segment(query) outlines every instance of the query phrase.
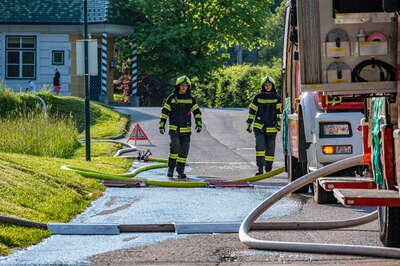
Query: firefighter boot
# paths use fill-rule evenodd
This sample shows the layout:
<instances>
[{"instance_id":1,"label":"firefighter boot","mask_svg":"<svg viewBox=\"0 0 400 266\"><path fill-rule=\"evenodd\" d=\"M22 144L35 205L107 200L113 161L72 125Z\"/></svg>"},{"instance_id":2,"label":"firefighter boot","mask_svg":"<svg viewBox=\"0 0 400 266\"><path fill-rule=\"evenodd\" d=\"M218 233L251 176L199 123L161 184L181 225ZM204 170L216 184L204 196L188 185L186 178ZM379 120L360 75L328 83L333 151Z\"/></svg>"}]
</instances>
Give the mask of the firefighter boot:
<instances>
[{"instance_id":1,"label":"firefighter boot","mask_svg":"<svg viewBox=\"0 0 400 266\"><path fill-rule=\"evenodd\" d=\"M177 179L180 180L186 180L187 177L186 174L182 173L178 173Z\"/></svg>"},{"instance_id":2,"label":"firefighter boot","mask_svg":"<svg viewBox=\"0 0 400 266\"><path fill-rule=\"evenodd\" d=\"M174 168L169 167L168 170L167 175L170 179L171 178L173 177L174 169Z\"/></svg>"},{"instance_id":3,"label":"firefighter boot","mask_svg":"<svg viewBox=\"0 0 400 266\"><path fill-rule=\"evenodd\" d=\"M257 171L256 175L260 175L263 174L263 167L259 167L258 169L258 173Z\"/></svg>"},{"instance_id":4,"label":"firefighter boot","mask_svg":"<svg viewBox=\"0 0 400 266\"><path fill-rule=\"evenodd\" d=\"M272 169L272 162L266 162L265 169L266 172L270 172Z\"/></svg>"}]
</instances>

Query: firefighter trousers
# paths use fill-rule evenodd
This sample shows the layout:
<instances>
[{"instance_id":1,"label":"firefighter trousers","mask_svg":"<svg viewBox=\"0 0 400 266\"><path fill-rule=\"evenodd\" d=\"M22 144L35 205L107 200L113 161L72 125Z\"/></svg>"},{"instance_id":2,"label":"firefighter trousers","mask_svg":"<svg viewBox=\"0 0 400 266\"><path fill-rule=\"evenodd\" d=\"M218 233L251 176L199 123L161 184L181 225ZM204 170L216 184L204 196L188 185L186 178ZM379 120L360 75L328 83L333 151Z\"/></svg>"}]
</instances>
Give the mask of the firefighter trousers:
<instances>
[{"instance_id":1,"label":"firefighter trousers","mask_svg":"<svg viewBox=\"0 0 400 266\"><path fill-rule=\"evenodd\" d=\"M168 168L173 170L176 167L178 174L183 174L186 163L190 145L190 134L182 134L176 133L174 134L170 134L170 151L168 163Z\"/></svg>"},{"instance_id":2,"label":"firefighter trousers","mask_svg":"<svg viewBox=\"0 0 400 266\"><path fill-rule=\"evenodd\" d=\"M259 169L261 169L265 167L265 171L267 171L267 172L272 170L272 165L274 160L275 146L276 133L256 132L255 133L255 137L256 147L255 145L256 153L256 163Z\"/></svg>"}]
</instances>

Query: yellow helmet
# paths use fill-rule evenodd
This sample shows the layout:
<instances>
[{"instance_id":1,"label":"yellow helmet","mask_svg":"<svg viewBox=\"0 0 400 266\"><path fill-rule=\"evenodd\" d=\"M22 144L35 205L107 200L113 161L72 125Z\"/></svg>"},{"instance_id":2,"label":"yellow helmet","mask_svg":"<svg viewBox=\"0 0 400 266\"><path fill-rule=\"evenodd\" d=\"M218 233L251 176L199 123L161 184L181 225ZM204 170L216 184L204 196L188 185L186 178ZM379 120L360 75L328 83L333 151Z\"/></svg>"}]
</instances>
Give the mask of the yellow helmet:
<instances>
[{"instance_id":1,"label":"yellow helmet","mask_svg":"<svg viewBox=\"0 0 400 266\"><path fill-rule=\"evenodd\" d=\"M184 76L181 76L177 78L175 86L178 86L184 83L185 83L189 85L189 87L191 86L191 82L189 78L190 77L185 76L187 75L182 75Z\"/></svg>"},{"instance_id":2,"label":"yellow helmet","mask_svg":"<svg viewBox=\"0 0 400 266\"><path fill-rule=\"evenodd\" d=\"M261 86L262 87L265 85L263 84L270 83L273 85L274 88L276 86L275 81L271 76L265 76L264 78L263 76L261 83L262 81Z\"/></svg>"}]
</instances>

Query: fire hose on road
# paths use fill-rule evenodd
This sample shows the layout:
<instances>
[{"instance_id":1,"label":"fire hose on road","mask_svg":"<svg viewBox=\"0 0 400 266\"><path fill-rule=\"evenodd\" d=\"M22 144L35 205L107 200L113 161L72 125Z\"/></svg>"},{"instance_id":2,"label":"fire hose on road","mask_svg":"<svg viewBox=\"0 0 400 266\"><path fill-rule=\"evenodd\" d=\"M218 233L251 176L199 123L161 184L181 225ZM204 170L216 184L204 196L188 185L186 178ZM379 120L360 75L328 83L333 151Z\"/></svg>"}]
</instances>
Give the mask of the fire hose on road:
<instances>
[{"instance_id":1,"label":"fire hose on road","mask_svg":"<svg viewBox=\"0 0 400 266\"><path fill-rule=\"evenodd\" d=\"M323 230L339 228L352 227L368 223L377 219L377 213L376 211L364 216L352 219L345 220L318 222L260 222L256 223L255 220L259 217L274 204L288 194L295 191L306 184L311 183L319 177L328 175L343 169L359 165L364 164L364 157L361 155L333 163L302 177L287 185L269 197L251 212L242 222L239 229L239 240L249 247L257 249L296 252L322 253L356 255L393 258L400 258L400 249L394 248L377 247L357 245L350 245L315 243L283 242L268 240L261 240L253 238L249 235L249 230ZM169 187L205 187L206 182L164 181L141 179L137 179L128 177L147 170L166 167L166 163L143 166L130 173L122 174L106 174L86 169L68 166L64 166L64 169L74 171L86 177L101 179L107 178L113 180L138 180L152 186ZM124 232L172 232L177 229L175 224L160 225L156 224L138 225L121 224L114 226L117 233ZM9 223L42 228L47 228L47 224L34 223L24 220L0 216L0 221ZM228 181L235 182L246 181L253 182L267 178L283 172L284 168L279 168L262 175ZM55 224L51 226L60 226Z\"/></svg>"},{"instance_id":2,"label":"fire hose on road","mask_svg":"<svg viewBox=\"0 0 400 266\"><path fill-rule=\"evenodd\" d=\"M394 248L377 247L357 245L345 245L335 244L313 243L287 242L283 242L268 240L261 240L250 237L249 232L255 221L260 216L273 205L288 194L313 181L320 177L325 176L350 167L364 164L364 160L363 155L359 155L336 162L319 169L302 177L287 185L270 196L250 213L242 222L239 231L239 235L240 241L250 248L268 250L288 251L295 252L324 253L338 254L357 255L396 258L400 258L400 249ZM324 227L322 227L320 222L297 223L295 230L320 229L327 229L348 227L355 226L370 222L377 219L377 211L362 217L350 220L324 222ZM259 230L268 229L268 222L264 226L258 227ZM287 223L280 223L283 226Z\"/></svg>"},{"instance_id":3,"label":"fire hose on road","mask_svg":"<svg viewBox=\"0 0 400 266\"><path fill-rule=\"evenodd\" d=\"M171 181L151 180L147 179L131 178L142 172L148 170L167 167L167 164L163 163L159 164L153 164L140 167L136 169L132 172L123 174L110 174L98 172L88 169L80 168L69 166L63 166L63 170L71 170L83 176L90 178L102 179L106 180L129 181L139 181L144 183L149 186L168 187L190 188L197 187L206 187L207 183L204 181L191 182L183 181ZM284 170L284 166L273 170L264 174L232 180L226 182L254 182L269 178L276 175L282 173ZM150 161L154 161L151 158Z\"/></svg>"}]
</instances>

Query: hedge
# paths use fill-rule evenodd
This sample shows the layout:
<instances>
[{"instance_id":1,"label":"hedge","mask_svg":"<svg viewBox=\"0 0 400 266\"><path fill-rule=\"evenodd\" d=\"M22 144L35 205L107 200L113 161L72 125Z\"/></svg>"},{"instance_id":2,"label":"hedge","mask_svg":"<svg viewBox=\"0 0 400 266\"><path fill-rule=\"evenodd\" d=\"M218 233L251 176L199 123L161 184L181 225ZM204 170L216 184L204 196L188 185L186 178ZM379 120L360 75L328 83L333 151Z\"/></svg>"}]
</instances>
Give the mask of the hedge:
<instances>
[{"instance_id":1,"label":"hedge","mask_svg":"<svg viewBox=\"0 0 400 266\"><path fill-rule=\"evenodd\" d=\"M273 76L277 84L277 90L279 94L281 90L281 64L278 59L269 66L238 65L227 67L223 67L211 75L211 79L209 82L197 84L196 88L193 89L193 94L200 105L208 107L247 107L252 99L261 89L261 79L267 75Z\"/></svg>"}]
</instances>

